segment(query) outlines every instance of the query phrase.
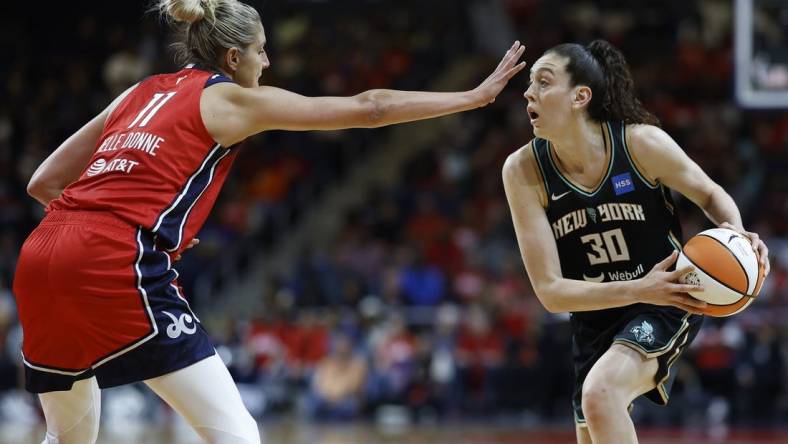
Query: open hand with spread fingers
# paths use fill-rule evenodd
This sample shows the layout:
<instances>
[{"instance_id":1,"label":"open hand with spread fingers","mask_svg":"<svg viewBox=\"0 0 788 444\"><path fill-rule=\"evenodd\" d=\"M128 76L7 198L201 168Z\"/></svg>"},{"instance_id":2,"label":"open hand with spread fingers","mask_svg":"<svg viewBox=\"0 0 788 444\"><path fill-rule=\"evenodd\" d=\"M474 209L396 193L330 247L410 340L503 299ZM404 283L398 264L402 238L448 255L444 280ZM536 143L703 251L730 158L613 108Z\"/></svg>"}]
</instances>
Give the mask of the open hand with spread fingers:
<instances>
[{"instance_id":1,"label":"open hand with spread fingers","mask_svg":"<svg viewBox=\"0 0 788 444\"><path fill-rule=\"evenodd\" d=\"M480 106L484 106L495 101L496 97L503 89L511 78L519 72L526 66L526 62L517 63L524 52L524 47L519 41L515 41L506 53L496 68L475 90L480 96Z\"/></svg>"}]
</instances>

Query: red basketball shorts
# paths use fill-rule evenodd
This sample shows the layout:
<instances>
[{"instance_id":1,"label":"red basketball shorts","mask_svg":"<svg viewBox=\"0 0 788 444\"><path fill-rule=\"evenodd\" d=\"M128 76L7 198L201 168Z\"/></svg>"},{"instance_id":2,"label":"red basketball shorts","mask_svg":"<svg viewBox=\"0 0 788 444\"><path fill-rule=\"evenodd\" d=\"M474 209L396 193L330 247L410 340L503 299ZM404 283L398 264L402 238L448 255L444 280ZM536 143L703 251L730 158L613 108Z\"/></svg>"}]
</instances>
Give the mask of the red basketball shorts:
<instances>
[{"instance_id":1,"label":"red basketball shorts","mask_svg":"<svg viewBox=\"0 0 788 444\"><path fill-rule=\"evenodd\" d=\"M13 287L24 335L22 351L26 372L26 386L32 393L69 389L73 381L95 375L102 388L146 379L174 371L213 354L213 346L176 284L177 272L172 269L169 256L156 248L153 233L128 224L109 213L91 212L55 211L48 214L25 242L20 253Z\"/></svg>"}]
</instances>

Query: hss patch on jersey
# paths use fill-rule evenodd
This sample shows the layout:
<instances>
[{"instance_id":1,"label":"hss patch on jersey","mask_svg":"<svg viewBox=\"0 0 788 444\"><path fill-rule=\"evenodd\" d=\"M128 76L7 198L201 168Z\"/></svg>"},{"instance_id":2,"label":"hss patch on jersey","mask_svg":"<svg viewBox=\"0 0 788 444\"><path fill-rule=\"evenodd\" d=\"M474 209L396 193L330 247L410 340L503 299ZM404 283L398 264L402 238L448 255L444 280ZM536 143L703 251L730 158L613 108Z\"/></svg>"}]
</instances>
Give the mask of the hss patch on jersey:
<instances>
[{"instance_id":1,"label":"hss patch on jersey","mask_svg":"<svg viewBox=\"0 0 788 444\"><path fill-rule=\"evenodd\" d=\"M634 191L635 189L630 173L627 172L614 176L611 180L616 197L617 196Z\"/></svg>"}]
</instances>

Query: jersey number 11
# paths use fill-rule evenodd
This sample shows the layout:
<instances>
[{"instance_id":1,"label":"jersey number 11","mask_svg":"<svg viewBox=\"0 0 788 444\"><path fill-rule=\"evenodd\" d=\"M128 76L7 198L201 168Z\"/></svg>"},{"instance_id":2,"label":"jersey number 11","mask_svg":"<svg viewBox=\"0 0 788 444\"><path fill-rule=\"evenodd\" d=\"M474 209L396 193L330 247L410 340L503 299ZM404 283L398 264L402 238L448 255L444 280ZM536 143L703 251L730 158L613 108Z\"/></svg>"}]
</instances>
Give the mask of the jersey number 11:
<instances>
[{"instance_id":1,"label":"jersey number 11","mask_svg":"<svg viewBox=\"0 0 788 444\"><path fill-rule=\"evenodd\" d=\"M155 93L153 97L134 119L128 127L131 128L138 124L139 127L145 127L166 102L170 100L177 92L169 92L167 93Z\"/></svg>"}]
</instances>

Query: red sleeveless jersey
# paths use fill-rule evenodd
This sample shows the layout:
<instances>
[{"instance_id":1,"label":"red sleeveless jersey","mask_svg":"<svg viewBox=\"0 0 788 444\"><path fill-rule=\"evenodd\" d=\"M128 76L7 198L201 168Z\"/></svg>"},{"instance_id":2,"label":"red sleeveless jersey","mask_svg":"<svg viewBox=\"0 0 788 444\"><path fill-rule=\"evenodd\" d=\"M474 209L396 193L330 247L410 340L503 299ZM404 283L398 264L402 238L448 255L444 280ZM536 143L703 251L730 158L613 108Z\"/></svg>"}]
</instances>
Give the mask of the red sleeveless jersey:
<instances>
[{"instance_id":1,"label":"red sleeveless jersey","mask_svg":"<svg viewBox=\"0 0 788 444\"><path fill-rule=\"evenodd\" d=\"M78 180L68 186L59 198L52 201L46 210L110 211L127 222L155 233L158 245L172 252L180 250L195 236L209 214L229 170L237 150L224 147L214 141L204 126L200 111L200 97L204 88L213 84L232 80L224 76L195 68L187 68L178 72L153 76L143 81L125 97L108 117L92 158Z\"/></svg>"}]
</instances>

